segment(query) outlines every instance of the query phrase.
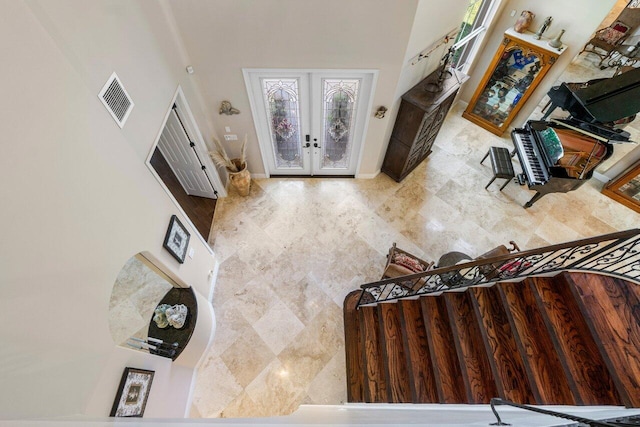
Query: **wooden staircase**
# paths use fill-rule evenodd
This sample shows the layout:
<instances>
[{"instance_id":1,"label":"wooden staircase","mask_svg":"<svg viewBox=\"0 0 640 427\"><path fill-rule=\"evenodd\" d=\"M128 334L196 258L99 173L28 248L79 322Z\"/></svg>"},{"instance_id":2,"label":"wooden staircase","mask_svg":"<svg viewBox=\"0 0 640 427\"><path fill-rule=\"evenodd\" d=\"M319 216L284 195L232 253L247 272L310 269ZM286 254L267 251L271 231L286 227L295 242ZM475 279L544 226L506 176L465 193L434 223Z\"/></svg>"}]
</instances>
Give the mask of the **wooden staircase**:
<instances>
[{"instance_id":1,"label":"wooden staircase","mask_svg":"<svg viewBox=\"0 0 640 427\"><path fill-rule=\"evenodd\" d=\"M354 291L346 297L344 306L348 402L429 403L488 403L493 396L525 404L610 405L640 407L640 286L620 279L585 273L563 273L551 278L530 278L518 283L500 283L490 287L474 287L462 292L449 292L443 294L355 308L361 291Z\"/></svg>"}]
</instances>

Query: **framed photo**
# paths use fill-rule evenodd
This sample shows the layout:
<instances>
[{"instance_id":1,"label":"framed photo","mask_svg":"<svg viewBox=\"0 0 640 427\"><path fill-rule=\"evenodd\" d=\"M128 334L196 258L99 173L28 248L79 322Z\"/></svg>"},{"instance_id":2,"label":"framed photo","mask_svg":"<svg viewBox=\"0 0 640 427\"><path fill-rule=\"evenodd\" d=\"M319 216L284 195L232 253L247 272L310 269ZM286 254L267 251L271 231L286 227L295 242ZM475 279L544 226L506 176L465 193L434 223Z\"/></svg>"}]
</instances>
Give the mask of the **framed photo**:
<instances>
[{"instance_id":1,"label":"framed photo","mask_svg":"<svg viewBox=\"0 0 640 427\"><path fill-rule=\"evenodd\" d=\"M176 215L172 215L163 245L180 263L184 263L190 238L190 234L179 220Z\"/></svg>"},{"instance_id":2,"label":"framed photo","mask_svg":"<svg viewBox=\"0 0 640 427\"><path fill-rule=\"evenodd\" d=\"M124 371L114 402L110 415L112 417L142 417L144 412L147 400L155 371L144 370L127 367Z\"/></svg>"}]
</instances>

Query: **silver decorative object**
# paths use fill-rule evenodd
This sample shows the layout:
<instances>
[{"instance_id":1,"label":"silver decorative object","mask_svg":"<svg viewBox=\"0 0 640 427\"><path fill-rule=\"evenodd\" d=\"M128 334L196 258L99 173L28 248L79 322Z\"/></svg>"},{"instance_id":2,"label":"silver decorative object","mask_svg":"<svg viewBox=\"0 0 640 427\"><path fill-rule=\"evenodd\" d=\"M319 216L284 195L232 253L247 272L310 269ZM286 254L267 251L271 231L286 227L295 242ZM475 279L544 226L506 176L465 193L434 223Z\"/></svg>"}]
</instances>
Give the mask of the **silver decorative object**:
<instances>
[{"instance_id":1,"label":"silver decorative object","mask_svg":"<svg viewBox=\"0 0 640 427\"><path fill-rule=\"evenodd\" d=\"M453 74L450 70L449 64L455 50L453 46L451 46L442 58L438 73L438 78L435 82L431 82L425 85L425 90L429 92L434 93L440 92L443 90L444 80L452 76Z\"/></svg>"},{"instance_id":2,"label":"silver decorative object","mask_svg":"<svg viewBox=\"0 0 640 427\"><path fill-rule=\"evenodd\" d=\"M534 35L534 39L539 40L542 36L543 34L548 28L550 26L553 19L550 15L545 20L543 24L539 29L537 33Z\"/></svg>"},{"instance_id":3,"label":"silver decorative object","mask_svg":"<svg viewBox=\"0 0 640 427\"><path fill-rule=\"evenodd\" d=\"M165 314L169 325L175 327L173 328L179 329L183 327L185 322L188 311L187 307L183 304L178 304L173 306L166 309Z\"/></svg>"},{"instance_id":4,"label":"silver decorative object","mask_svg":"<svg viewBox=\"0 0 640 427\"><path fill-rule=\"evenodd\" d=\"M157 306L154 312L153 320L159 328L163 329L169 327L169 322L167 318L166 313L167 309L171 308L171 306L167 304L162 304Z\"/></svg>"}]
</instances>

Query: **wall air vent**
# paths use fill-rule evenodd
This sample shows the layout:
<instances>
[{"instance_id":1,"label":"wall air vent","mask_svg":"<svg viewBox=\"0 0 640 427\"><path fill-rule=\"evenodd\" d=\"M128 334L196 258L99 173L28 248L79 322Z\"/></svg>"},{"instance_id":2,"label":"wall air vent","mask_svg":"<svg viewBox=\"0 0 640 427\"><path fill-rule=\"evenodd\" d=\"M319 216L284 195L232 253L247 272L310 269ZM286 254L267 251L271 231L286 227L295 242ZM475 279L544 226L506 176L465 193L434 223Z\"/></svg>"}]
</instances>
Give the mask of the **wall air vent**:
<instances>
[{"instance_id":1,"label":"wall air vent","mask_svg":"<svg viewBox=\"0 0 640 427\"><path fill-rule=\"evenodd\" d=\"M124 125L134 105L133 101L131 99L121 83L115 72L114 72L103 87L98 96L121 129Z\"/></svg>"}]
</instances>

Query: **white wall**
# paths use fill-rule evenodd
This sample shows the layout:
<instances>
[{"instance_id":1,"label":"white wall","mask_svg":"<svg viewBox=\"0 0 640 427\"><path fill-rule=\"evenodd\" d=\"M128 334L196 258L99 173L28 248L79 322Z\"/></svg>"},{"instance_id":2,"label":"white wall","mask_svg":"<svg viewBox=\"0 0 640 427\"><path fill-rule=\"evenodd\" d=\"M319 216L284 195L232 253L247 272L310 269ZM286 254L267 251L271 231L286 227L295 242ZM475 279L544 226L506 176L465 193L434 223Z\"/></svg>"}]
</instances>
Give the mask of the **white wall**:
<instances>
[{"instance_id":1,"label":"white wall","mask_svg":"<svg viewBox=\"0 0 640 427\"><path fill-rule=\"evenodd\" d=\"M614 5L617 0L587 0L580 2L579 8L574 0L560 0L531 3L525 0L510 0L505 4L493 28L485 39L485 45L470 73L471 78L466 84L461 94L461 99L468 102L474 93L503 37L504 31L513 25L523 10L531 10L536 16L529 29L535 33L547 16L553 16L553 22L543 37L554 38L563 29L567 30L561 39L568 47L562 54L536 89L513 121L512 126L517 127L522 125L531 114L535 108L570 62L578 53L590 38L592 34ZM511 10L515 10L515 16L510 16Z\"/></svg>"},{"instance_id":2,"label":"white wall","mask_svg":"<svg viewBox=\"0 0 640 427\"><path fill-rule=\"evenodd\" d=\"M178 84L182 86L188 99L195 99L194 90L170 35L159 4L155 0L128 2L70 0L44 1L0 0L0 50L4 65L0 68L3 100L0 109L3 154L0 158L0 221L4 226L1 243L0 276L5 324L0 333L3 348L0 357L0 418L49 417L76 414L103 416L115 397L115 386L125 365L156 370L158 381L153 387L148 409L150 416L176 416L171 397L181 386L172 389L171 377L189 377L163 359L114 347L107 323L110 294L116 276L129 257L145 250L201 293L207 295L214 259L199 240L191 239L196 255L180 266L161 246L171 214L179 212L144 164ZM101 87L115 69L136 105L123 131L119 128L96 97ZM197 118L201 119L204 113L192 102Z\"/></svg>"},{"instance_id":3,"label":"white wall","mask_svg":"<svg viewBox=\"0 0 640 427\"><path fill-rule=\"evenodd\" d=\"M245 133L249 135L248 164L251 173L265 174L259 150L242 72L242 68L359 69L379 69L379 74L373 104L374 111L380 105L388 106L394 102L396 88L411 30L418 0L389 1L385 0L324 0L320 2L309 2L293 0L170 0L177 23L195 70L194 76L200 82L207 107L217 113L221 100L229 100L242 114L230 116L214 114L215 127L221 130L228 125L241 141ZM369 121L360 172L365 175L377 173L379 159L383 154L388 142L385 138L386 129L393 123L388 118L381 120L373 119ZM227 144L227 149L234 155L239 153L240 142Z\"/></svg>"},{"instance_id":4,"label":"white wall","mask_svg":"<svg viewBox=\"0 0 640 427\"><path fill-rule=\"evenodd\" d=\"M640 159L640 146L637 146L630 151L620 160L598 176L597 178L601 181L606 183L622 174L628 169L637 163Z\"/></svg>"},{"instance_id":5,"label":"white wall","mask_svg":"<svg viewBox=\"0 0 640 427\"><path fill-rule=\"evenodd\" d=\"M437 68L440 64L441 59L453 42L444 43L444 37L453 30L458 30L462 22L469 0L448 0L446 7L429 0L420 0L413 22L410 39L406 49L401 72L396 88L393 102L390 106L387 114L388 126L385 133L385 150L391 135L401 100L401 96ZM428 57L418 61L414 60L419 53L434 49ZM376 171L380 169L384 160L384 151L378 160Z\"/></svg>"}]
</instances>

